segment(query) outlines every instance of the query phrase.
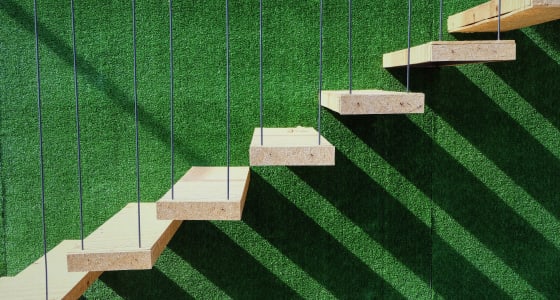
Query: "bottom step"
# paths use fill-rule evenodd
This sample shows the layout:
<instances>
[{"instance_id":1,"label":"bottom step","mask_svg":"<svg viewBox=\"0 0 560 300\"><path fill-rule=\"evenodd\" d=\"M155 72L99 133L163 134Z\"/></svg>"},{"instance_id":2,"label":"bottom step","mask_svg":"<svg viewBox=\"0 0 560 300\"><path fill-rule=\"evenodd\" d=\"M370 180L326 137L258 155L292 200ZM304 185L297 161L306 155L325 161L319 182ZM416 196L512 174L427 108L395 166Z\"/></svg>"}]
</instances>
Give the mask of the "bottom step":
<instances>
[{"instance_id":1,"label":"bottom step","mask_svg":"<svg viewBox=\"0 0 560 300\"><path fill-rule=\"evenodd\" d=\"M356 115L379 114L401 114L424 113L424 103L425 97L423 93L415 93L399 92L376 90L353 90L351 94L348 90L341 90L337 91L321 91L322 106L343 115Z\"/></svg>"},{"instance_id":2,"label":"bottom step","mask_svg":"<svg viewBox=\"0 0 560 300\"><path fill-rule=\"evenodd\" d=\"M157 215L158 219L175 220L241 220L243 210L250 179L250 172L249 167L230 167L229 196L229 200L227 197L227 167L192 167L174 186L174 199L171 198L171 191L164 195L157 203Z\"/></svg>"},{"instance_id":3,"label":"bottom step","mask_svg":"<svg viewBox=\"0 0 560 300\"><path fill-rule=\"evenodd\" d=\"M261 146L261 128L255 128L250 147L250 166L331 166L335 164L335 147L319 134L315 129L307 127L297 127L295 128L263 128L262 141Z\"/></svg>"},{"instance_id":4,"label":"bottom step","mask_svg":"<svg viewBox=\"0 0 560 300\"><path fill-rule=\"evenodd\" d=\"M156 203L141 203L140 207L141 225L141 248L138 243L138 214L137 203L130 203L99 227L84 240L85 245L82 251L78 246L69 252L67 258L69 271L107 271L151 269L159 256L180 226L181 221L175 221L157 220L156 215Z\"/></svg>"},{"instance_id":5,"label":"bottom step","mask_svg":"<svg viewBox=\"0 0 560 300\"><path fill-rule=\"evenodd\" d=\"M80 240L65 240L47 253L48 269L48 287L49 295L48 299L78 299L96 279L100 276L102 272L68 272L66 258L67 252L80 247ZM4 277L0 278L0 298L5 300L10 299L45 299L45 278L44 257L43 256L14 277Z\"/></svg>"}]
</instances>

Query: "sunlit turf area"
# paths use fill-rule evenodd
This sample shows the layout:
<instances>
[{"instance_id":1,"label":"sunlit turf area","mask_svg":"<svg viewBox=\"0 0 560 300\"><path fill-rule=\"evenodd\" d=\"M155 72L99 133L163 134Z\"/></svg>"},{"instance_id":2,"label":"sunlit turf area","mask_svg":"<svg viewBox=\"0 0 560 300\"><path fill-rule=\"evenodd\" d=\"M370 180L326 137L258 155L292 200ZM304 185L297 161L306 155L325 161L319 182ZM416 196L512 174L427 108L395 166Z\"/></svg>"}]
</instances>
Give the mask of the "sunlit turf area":
<instances>
[{"instance_id":1,"label":"sunlit turf area","mask_svg":"<svg viewBox=\"0 0 560 300\"><path fill-rule=\"evenodd\" d=\"M526 299L557 298L560 291L560 42L560 21L502 33L502 38L517 41L516 61L440 68L411 69L410 91L425 93L425 114L346 116L321 108L321 134L336 147L336 165L316 167L253 167L242 221L184 221L152 270L105 272L83 295L88 299L350 298L354 299L507 298ZM133 87L132 11L130 1L76 1L76 35L81 131L84 231L87 236L128 203L136 201L135 126ZM2 0L0 8L0 276L14 276L43 255L33 0ZM175 181L192 166L224 166L226 162L226 78L225 1L174 1L173 5L174 61L174 117ZM51 249L65 239L81 239L70 1L38 0L39 57L41 74L47 247ZM267 0L263 2L263 119L265 127L317 127L319 79L319 1ZM149 0L136 3L140 189L141 202L156 202L170 189L171 131L170 117L169 2ZM249 165L249 146L254 129L259 126L259 1L230 0L231 166ZM406 91L406 69L383 70L382 54L407 47L407 1L353 1L352 88ZM348 90L348 0L324 0L323 89ZM412 45L439 39L439 1L414 0L412 10ZM485 1L445 1L444 22L446 17ZM447 34L444 23L443 40L496 39L496 34Z\"/></svg>"}]
</instances>

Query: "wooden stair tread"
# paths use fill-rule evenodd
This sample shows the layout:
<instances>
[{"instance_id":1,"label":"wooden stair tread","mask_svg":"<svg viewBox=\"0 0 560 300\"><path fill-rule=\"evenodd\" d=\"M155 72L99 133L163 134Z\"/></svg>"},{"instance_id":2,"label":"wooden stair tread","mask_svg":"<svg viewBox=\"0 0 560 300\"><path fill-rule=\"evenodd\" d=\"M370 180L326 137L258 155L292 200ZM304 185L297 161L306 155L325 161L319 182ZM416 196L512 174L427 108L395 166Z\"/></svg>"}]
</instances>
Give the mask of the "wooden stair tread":
<instances>
[{"instance_id":1,"label":"wooden stair tread","mask_svg":"<svg viewBox=\"0 0 560 300\"><path fill-rule=\"evenodd\" d=\"M423 93L416 93L398 92L378 90L352 90L352 94L347 90L325 90L321 92L322 97L322 106L334 111L342 115L386 114L397 114L420 113L424 113L424 101L425 97Z\"/></svg>"},{"instance_id":2,"label":"wooden stair tread","mask_svg":"<svg viewBox=\"0 0 560 300\"><path fill-rule=\"evenodd\" d=\"M560 0L502 0L501 17L501 22L500 27L501 31L509 31L560 19ZM452 33L461 32L465 33L472 32L497 32L498 22L498 0L492 0L462 12L453 15L448 18L448 31Z\"/></svg>"},{"instance_id":3,"label":"wooden stair tread","mask_svg":"<svg viewBox=\"0 0 560 300\"><path fill-rule=\"evenodd\" d=\"M250 166L307 166L334 165L335 161L335 147L321 135L321 143L319 146L319 137L318 133L315 129L308 127L296 127L294 128L263 128L263 145L261 145L261 128L255 128L250 147Z\"/></svg>"},{"instance_id":4,"label":"wooden stair tread","mask_svg":"<svg viewBox=\"0 0 560 300\"><path fill-rule=\"evenodd\" d=\"M485 40L481 41L435 41L410 48L410 66L425 67L450 66L454 65L503 61L510 61L516 59L516 45L514 40ZM407 59L408 49L405 49L383 54L383 68L402 67L407 65Z\"/></svg>"},{"instance_id":5,"label":"wooden stair tread","mask_svg":"<svg viewBox=\"0 0 560 300\"><path fill-rule=\"evenodd\" d=\"M250 179L250 172L249 167L230 167L230 181L229 200L227 197L227 167L192 167L174 186L174 199L171 199L171 191L167 192L157 203L157 217L161 219L184 220L241 220L243 210Z\"/></svg>"},{"instance_id":6,"label":"wooden stair tread","mask_svg":"<svg viewBox=\"0 0 560 300\"><path fill-rule=\"evenodd\" d=\"M66 256L68 252L76 248L80 248L81 244L79 240L64 240L59 244L47 253L48 269L49 299L78 299L87 289L103 272L69 272L67 268L67 263ZM44 258L43 256L14 277L6 277L0 278L0 294L2 299L45 299L45 279Z\"/></svg>"},{"instance_id":7,"label":"wooden stair tread","mask_svg":"<svg viewBox=\"0 0 560 300\"><path fill-rule=\"evenodd\" d=\"M68 271L102 271L125 270L151 269L157 259L180 225L182 221L158 220L156 216L156 203L140 203L141 221L141 235L142 247L138 248L138 216L137 203L130 203L104 223L84 240L86 249L82 250L77 247L68 253Z\"/></svg>"}]
</instances>

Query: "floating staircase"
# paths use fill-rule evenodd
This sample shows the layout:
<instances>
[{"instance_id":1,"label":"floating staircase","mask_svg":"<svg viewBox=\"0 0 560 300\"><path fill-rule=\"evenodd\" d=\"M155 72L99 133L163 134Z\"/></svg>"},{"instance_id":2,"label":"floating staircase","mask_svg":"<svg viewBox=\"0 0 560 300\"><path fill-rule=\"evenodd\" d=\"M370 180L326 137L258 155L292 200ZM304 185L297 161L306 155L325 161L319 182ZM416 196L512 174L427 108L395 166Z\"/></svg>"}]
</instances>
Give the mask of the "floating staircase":
<instances>
[{"instance_id":1,"label":"floating staircase","mask_svg":"<svg viewBox=\"0 0 560 300\"><path fill-rule=\"evenodd\" d=\"M432 67L449 66L465 64L494 62L503 61L512 61L516 59L516 45L514 40L485 40L483 41L435 41L413 47L410 50L410 65L417 67ZM402 67L407 66L408 58L408 49L405 49L388 53L383 55L383 67L387 68Z\"/></svg>"},{"instance_id":2,"label":"floating staircase","mask_svg":"<svg viewBox=\"0 0 560 300\"><path fill-rule=\"evenodd\" d=\"M157 207L157 218L169 220L241 220L243 210L250 179L250 172L249 167L230 167L229 182L229 199L228 196L228 171L227 167L192 167L174 186L174 198L171 197L171 190L167 193L156 203Z\"/></svg>"},{"instance_id":3,"label":"floating staircase","mask_svg":"<svg viewBox=\"0 0 560 300\"><path fill-rule=\"evenodd\" d=\"M509 31L560 19L560 0L502 0L501 7L501 20L500 31ZM452 33L493 32L497 32L498 22L498 0L492 0L457 14L453 15L448 18L448 31Z\"/></svg>"},{"instance_id":4,"label":"floating staircase","mask_svg":"<svg viewBox=\"0 0 560 300\"><path fill-rule=\"evenodd\" d=\"M314 129L309 127L297 127L293 128L263 128L261 146L261 128L255 128L250 147L250 153L249 157L251 166L333 166L335 163L335 147Z\"/></svg>"},{"instance_id":5,"label":"floating staircase","mask_svg":"<svg viewBox=\"0 0 560 300\"><path fill-rule=\"evenodd\" d=\"M49 299L78 299L87 289L102 273L101 271L85 272L69 272L67 266L67 252L80 247L81 242L78 240L64 240L50 251L47 254L49 276L48 281ZM36 261L14 277L4 277L0 278L0 298L4 300L39 299L45 299L45 275L44 256Z\"/></svg>"}]
</instances>

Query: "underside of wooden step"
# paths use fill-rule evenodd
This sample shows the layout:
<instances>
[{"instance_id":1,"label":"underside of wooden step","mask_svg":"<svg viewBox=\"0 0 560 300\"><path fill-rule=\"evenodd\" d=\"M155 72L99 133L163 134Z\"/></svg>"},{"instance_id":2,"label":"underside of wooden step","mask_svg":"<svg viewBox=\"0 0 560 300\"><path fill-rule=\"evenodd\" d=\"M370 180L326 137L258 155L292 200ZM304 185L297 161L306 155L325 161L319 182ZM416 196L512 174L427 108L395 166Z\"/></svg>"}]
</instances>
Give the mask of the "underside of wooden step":
<instances>
[{"instance_id":1,"label":"underside of wooden step","mask_svg":"<svg viewBox=\"0 0 560 300\"><path fill-rule=\"evenodd\" d=\"M335 164L335 147L321 136L319 145L319 134L315 129L307 127L296 127L294 128L263 128L263 143L261 146L261 128L255 128L250 147L250 166L331 166Z\"/></svg>"},{"instance_id":2,"label":"underside of wooden step","mask_svg":"<svg viewBox=\"0 0 560 300\"><path fill-rule=\"evenodd\" d=\"M174 199L171 198L171 191L165 194L157 203L157 215L158 219L176 220L241 220L243 210L250 179L250 172L249 167L230 167L229 194L229 200L227 189L227 167L192 167L174 186Z\"/></svg>"},{"instance_id":3,"label":"underside of wooden step","mask_svg":"<svg viewBox=\"0 0 560 300\"><path fill-rule=\"evenodd\" d=\"M348 90L340 90L338 91L321 91L322 105L323 106L342 115L356 115L379 114L401 114L424 113L424 101L425 97L423 93L415 93L397 92L377 90L353 90L351 94Z\"/></svg>"},{"instance_id":4,"label":"underside of wooden step","mask_svg":"<svg viewBox=\"0 0 560 300\"><path fill-rule=\"evenodd\" d=\"M514 40L485 40L483 41L436 41L412 47L410 51L410 65L416 67L429 67L448 66L464 64L481 63L504 61L511 61L516 59L516 45ZM383 54L383 68L402 67L407 65L407 60L408 48L394 52Z\"/></svg>"},{"instance_id":5,"label":"underside of wooden step","mask_svg":"<svg viewBox=\"0 0 560 300\"><path fill-rule=\"evenodd\" d=\"M48 269L48 283L49 299L78 299L96 279L100 276L102 272L68 272L66 255L69 251L80 247L80 241L76 240L65 240L47 253ZM0 278L0 299L45 299L45 280L44 257L43 256L14 277Z\"/></svg>"},{"instance_id":6,"label":"underside of wooden step","mask_svg":"<svg viewBox=\"0 0 560 300\"><path fill-rule=\"evenodd\" d=\"M70 251L67 256L68 270L72 272L81 271L101 271L128 270L151 269L154 264L180 225L182 221L158 220L156 216L156 203L141 203L140 207L141 225L141 248L138 242L138 208L137 203L130 203L108 220L84 240L85 246L83 251L77 247Z\"/></svg>"},{"instance_id":7,"label":"underside of wooden step","mask_svg":"<svg viewBox=\"0 0 560 300\"><path fill-rule=\"evenodd\" d=\"M502 0L500 31L508 31L518 29L543 23L560 19L560 0ZM448 18L448 32L455 33L461 32L465 33L474 32L497 32L498 28L498 0L492 0L462 12L453 15Z\"/></svg>"}]
</instances>

